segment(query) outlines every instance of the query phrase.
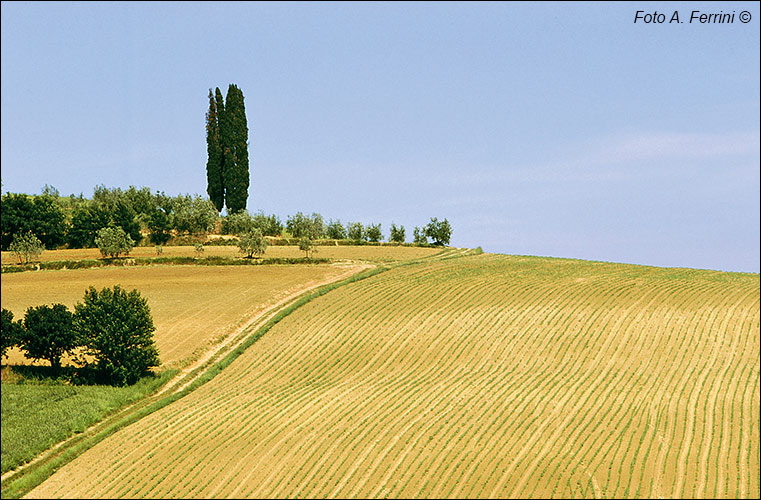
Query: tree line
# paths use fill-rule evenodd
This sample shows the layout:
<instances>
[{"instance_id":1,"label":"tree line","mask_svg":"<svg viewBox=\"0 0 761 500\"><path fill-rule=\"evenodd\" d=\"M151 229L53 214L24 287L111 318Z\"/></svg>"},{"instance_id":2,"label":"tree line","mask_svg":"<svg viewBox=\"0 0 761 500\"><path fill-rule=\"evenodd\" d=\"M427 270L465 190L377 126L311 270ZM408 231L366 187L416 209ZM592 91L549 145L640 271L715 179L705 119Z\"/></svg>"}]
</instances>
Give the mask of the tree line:
<instances>
[{"instance_id":1,"label":"tree line","mask_svg":"<svg viewBox=\"0 0 761 500\"><path fill-rule=\"evenodd\" d=\"M83 382L123 385L133 384L152 367L159 366L160 362L153 335L155 329L147 301L136 289L129 292L116 285L112 288L103 288L100 292L91 286L85 293L82 302L76 304L73 313L63 304L43 305L27 308L24 318L14 321L12 311L2 308L0 338L2 342L2 357L6 357L8 349L18 346L28 359L48 361L55 376L60 375L63 356L70 355L78 367L76 379Z\"/></svg>"}]
</instances>

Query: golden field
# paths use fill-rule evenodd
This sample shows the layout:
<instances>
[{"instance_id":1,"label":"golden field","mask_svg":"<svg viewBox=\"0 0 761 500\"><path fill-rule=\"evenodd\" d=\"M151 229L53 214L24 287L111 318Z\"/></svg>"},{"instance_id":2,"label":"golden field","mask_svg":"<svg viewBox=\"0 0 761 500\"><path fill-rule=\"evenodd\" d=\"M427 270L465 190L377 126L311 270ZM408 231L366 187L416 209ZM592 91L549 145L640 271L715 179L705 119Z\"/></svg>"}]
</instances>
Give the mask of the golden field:
<instances>
[{"instance_id":1,"label":"golden field","mask_svg":"<svg viewBox=\"0 0 761 500\"><path fill-rule=\"evenodd\" d=\"M179 497L183 498L378 497L620 497L759 498L760 311L759 275L637 266L547 258L475 255L400 266L370 278L340 287L292 312L211 381L173 403L110 436L68 464L30 493L29 497ZM223 312L209 307L208 317Z\"/></svg>"}]
</instances>

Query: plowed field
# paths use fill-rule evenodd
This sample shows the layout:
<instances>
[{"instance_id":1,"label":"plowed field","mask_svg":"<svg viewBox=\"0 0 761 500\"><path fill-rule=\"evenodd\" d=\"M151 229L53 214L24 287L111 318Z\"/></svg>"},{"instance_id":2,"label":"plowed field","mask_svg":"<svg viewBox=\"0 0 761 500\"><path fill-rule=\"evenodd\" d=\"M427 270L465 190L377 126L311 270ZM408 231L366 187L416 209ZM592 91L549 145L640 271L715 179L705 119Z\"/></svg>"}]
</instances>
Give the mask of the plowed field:
<instances>
[{"instance_id":1,"label":"plowed field","mask_svg":"<svg viewBox=\"0 0 761 500\"><path fill-rule=\"evenodd\" d=\"M474 497L759 497L760 307L758 275L632 266L561 259L480 255L403 266L332 291L287 316L215 378L192 393L111 436L80 456L30 493L32 497Z\"/></svg>"}]
</instances>

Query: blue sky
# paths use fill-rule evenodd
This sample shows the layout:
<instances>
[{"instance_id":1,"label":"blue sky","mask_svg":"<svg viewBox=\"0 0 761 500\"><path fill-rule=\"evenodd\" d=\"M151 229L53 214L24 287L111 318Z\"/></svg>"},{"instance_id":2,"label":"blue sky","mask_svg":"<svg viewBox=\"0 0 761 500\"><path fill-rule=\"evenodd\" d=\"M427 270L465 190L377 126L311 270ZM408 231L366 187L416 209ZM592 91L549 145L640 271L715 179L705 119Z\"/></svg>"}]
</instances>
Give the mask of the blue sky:
<instances>
[{"instance_id":1,"label":"blue sky","mask_svg":"<svg viewBox=\"0 0 761 500\"><path fill-rule=\"evenodd\" d=\"M48 183L63 194L91 194L96 184L112 187L145 186L171 194L206 192L204 119L209 88L236 83L244 93L249 126L251 184L248 208L285 217L298 211L320 213L327 219L382 223L385 237L392 222L406 226L408 236L431 217L446 218L454 225L452 244L501 253L566 257L651 265L759 272L760 208L759 4L755 2L631 3L264 3L220 2L136 3L2 2L1 166L3 191L37 193ZM633 23L636 11L680 12L681 24ZM691 11L735 13L734 24L688 23ZM738 21L743 9L752 14L749 24Z\"/></svg>"}]
</instances>

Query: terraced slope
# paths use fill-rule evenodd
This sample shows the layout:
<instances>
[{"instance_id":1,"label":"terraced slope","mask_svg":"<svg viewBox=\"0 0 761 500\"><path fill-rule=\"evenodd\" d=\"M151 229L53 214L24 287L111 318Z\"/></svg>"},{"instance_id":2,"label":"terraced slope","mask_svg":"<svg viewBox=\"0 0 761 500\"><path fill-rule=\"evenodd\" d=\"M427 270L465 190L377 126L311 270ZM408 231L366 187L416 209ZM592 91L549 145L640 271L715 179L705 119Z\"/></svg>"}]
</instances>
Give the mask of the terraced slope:
<instances>
[{"instance_id":1,"label":"terraced slope","mask_svg":"<svg viewBox=\"0 0 761 500\"><path fill-rule=\"evenodd\" d=\"M569 260L482 255L404 266L330 292L286 317L217 377L194 392L107 439L65 467L32 492L31 497L326 497L759 497L759 276L620 265Z\"/></svg>"}]
</instances>

